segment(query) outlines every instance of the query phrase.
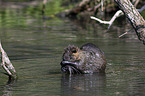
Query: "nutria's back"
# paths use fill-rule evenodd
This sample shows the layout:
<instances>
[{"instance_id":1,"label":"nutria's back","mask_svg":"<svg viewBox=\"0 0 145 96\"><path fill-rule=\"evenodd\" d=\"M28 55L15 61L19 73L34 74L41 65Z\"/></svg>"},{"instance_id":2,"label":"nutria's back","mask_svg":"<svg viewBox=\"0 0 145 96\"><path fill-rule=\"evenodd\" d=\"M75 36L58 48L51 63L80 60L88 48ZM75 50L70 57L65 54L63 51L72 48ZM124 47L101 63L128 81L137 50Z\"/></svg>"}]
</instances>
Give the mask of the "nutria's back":
<instances>
[{"instance_id":1,"label":"nutria's back","mask_svg":"<svg viewBox=\"0 0 145 96\"><path fill-rule=\"evenodd\" d=\"M99 56L98 57L104 58L105 62L106 60L105 59L104 52L95 45L91 43L86 43L88 44L85 44L80 48L81 50L90 52L97 53L95 54Z\"/></svg>"},{"instance_id":2,"label":"nutria's back","mask_svg":"<svg viewBox=\"0 0 145 96\"><path fill-rule=\"evenodd\" d=\"M72 46L69 45L65 50L65 51L62 58L64 60L61 62L62 70L63 72L70 73L88 73L101 72L105 72L106 64L106 60L104 54L96 45L89 43L88 43L84 45L80 48L77 47L72 45Z\"/></svg>"}]
</instances>

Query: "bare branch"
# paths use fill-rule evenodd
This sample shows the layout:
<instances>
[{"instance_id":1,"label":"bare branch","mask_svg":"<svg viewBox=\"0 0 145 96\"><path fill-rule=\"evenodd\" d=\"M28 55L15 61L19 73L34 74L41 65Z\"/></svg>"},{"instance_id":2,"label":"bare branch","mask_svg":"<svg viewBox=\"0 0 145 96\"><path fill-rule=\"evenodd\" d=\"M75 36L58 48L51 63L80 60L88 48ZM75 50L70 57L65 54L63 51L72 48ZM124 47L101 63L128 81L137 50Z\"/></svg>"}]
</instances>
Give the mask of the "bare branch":
<instances>
[{"instance_id":1,"label":"bare branch","mask_svg":"<svg viewBox=\"0 0 145 96\"><path fill-rule=\"evenodd\" d=\"M105 24L109 24L108 29L109 29L112 24L115 20L116 18L124 14L123 13L121 10L118 10L115 14L110 21L104 21L98 18L91 16L90 18L95 20L101 23Z\"/></svg>"},{"instance_id":2,"label":"bare branch","mask_svg":"<svg viewBox=\"0 0 145 96\"><path fill-rule=\"evenodd\" d=\"M130 22L130 23L134 29L137 35L139 40L143 42L144 45L145 43L145 21L138 11L137 10L132 4L130 1L131 0L114 0L118 5L120 9L124 12L125 16L127 17Z\"/></svg>"}]
</instances>

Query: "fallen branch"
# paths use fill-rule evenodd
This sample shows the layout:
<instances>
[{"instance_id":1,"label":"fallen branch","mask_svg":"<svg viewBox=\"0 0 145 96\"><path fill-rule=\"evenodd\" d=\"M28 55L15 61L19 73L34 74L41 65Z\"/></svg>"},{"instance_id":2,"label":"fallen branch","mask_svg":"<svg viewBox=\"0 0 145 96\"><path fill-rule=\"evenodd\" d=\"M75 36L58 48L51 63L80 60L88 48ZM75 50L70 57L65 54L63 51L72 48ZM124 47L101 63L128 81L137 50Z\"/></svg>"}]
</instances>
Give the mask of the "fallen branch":
<instances>
[{"instance_id":1,"label":"fallen branch","mask_svg":"<svg viewBox=\"0 0 145 96\"><path fill-rule=\"evenodd\" d=\"M130 1L131 0L114 0L118 5L120 9L124 12L125 16L127 17L130 22L130 23L135 31L137 35L139 40L143 42L144 46L145 44L145 21L138 11L137 10L132 4Z\"/></svg>"},{"instance_id":2,"label":"fallen branch","mask_svg":"<svg viewBox=\"0 0 145 96\"><path fill-rule=\"evenodd\" d=\"M7 73L5 73L9 76L9 80L15 80L17 77L17 75L14 67L13 66L6 53L2 47L1 42L0 43L1 59L2 61L1 65L3 68Z\"/></svg>"},{"instance_id":3,"label":"fallen branch","mask_svg":"<svg viewBox=\"0 0 145 96\"><path fill-rule=\"evenodd\" d=\"M109 29L112 24L115 20L116 18L124 14L123 13L121 10L118 10L115 14L110 21L104 21L93 16L90 17L90 18L95 20L101 23L105 24L109 24L108 29Z\"/></svg>"}]
</instances>

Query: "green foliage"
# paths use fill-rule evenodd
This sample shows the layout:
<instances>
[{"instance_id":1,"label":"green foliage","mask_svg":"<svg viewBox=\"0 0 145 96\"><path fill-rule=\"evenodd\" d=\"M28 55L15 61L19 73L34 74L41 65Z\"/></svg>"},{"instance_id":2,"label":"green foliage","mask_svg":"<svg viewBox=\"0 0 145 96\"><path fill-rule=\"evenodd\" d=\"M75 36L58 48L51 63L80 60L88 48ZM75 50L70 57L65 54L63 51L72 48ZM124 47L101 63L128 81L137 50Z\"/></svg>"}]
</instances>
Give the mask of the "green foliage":
<instances>
[{"instance_id":1,"label":"green foliage","mask_svg":"<svg viewBox=\"0 0 145 96\"><path fill-rule=\"evenodd\" d=\"M31 24L32 21L35 21L29 18L34 18L34 17L38 19L42 19L42 14L43 2L41 1L36 3L39 3L34 5L29 5L28 6L29 2L21 2L24 1L31 1L29 0L14 0L12 1L16 3L14 3L6 2L5 1L6 5L10 3L11 5L11 6L9 6L0 7L0 28L4 28L19 27L26 27L30 24L29 23ZM60 0L52 0L50 1L48 0L47 4L46 2L44 13L45 11L45 16L53 18L54 16L55 18L54 14L58 13L63 10L72 8L72 6L71 5L66 7L67 6L62 6L62 2L64 1ZM12 5L13 6L17 7L15 8L11 8Z\"/></svg>"}]
</instances>

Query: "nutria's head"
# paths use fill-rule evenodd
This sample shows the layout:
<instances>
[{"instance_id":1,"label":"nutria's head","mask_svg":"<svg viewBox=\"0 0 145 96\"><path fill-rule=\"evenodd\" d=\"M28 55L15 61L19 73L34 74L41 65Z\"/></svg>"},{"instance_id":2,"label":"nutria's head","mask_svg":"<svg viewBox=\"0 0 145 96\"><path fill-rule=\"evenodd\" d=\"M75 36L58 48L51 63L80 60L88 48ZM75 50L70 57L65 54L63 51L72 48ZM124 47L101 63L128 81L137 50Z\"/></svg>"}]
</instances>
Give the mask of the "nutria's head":
<instances>
[{"instance_id":1,"label":"nutria's head","mask_svg":"<svg viewBox=\"0 0 145 96\"><path fill-rule=\"evenodd\" d=\"M63 50L65 51L62 57L61 68L62 71L66 73L71 73L69 74L74 73L76 73L81 74L82 72L79 68L79 60L80 60L78 55L80 51L81 53L81 50L77 47L73 45L71 46L70 44L68 47Z\"/></svg>"}]
</instances>

